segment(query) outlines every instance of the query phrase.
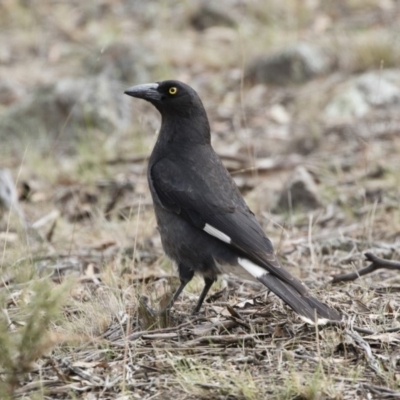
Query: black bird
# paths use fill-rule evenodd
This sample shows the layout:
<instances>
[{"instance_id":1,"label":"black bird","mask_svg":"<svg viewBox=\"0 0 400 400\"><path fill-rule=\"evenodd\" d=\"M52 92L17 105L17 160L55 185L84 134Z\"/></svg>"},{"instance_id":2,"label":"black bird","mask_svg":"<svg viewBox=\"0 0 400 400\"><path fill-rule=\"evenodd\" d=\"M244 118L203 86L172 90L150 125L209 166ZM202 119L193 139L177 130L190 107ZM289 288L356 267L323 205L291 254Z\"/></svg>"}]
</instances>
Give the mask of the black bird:
<instances>
[{"instance_id":1,"label":"black bird","mask_svg":"<svg viewBox=\"0 0 400 400\"><path fill-rule=\"evenodd\" d=\"M330 320L341 320L341 315L310 295L305 285L282 267L276 256L271 242L266 236L254 215L248 207L230 175L213 149L210 142L210 128L206 112L198 95L191 87L179 81L168 80L161 82L134 86L125 91L125 94L149 101L161 113L162 119L160 132L148 164L148 180L153 200L156 217L163 247L167 255L177 263L181 283L167 308L171 307L184 288L197 272L204 277L205 285L193 313L198 312L210 288L220 273L231 273L246 279L257 279L284 301L288 305L306 322L322 324Z\"/></svg>"}]
</instances>

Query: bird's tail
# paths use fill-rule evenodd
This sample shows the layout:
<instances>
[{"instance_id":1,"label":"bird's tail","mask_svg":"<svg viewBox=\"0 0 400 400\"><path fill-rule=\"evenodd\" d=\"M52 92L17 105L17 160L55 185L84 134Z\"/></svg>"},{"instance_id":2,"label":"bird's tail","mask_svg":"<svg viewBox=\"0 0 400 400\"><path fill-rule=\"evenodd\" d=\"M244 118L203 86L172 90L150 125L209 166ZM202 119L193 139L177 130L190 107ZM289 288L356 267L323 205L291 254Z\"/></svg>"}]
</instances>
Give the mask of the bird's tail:
<instances>
[{"instance_id":1,"label":"bird's tail","mask_svg":"<svg viewBox=\"0 0 400 400\"><path fill-rule=\"evenodd\" d=\"M337 312L310 295L305 295L301 294L291 286L270 273L266 273L256 278L279 297L289 306L307 323L312 324L323 325L330 321L341 321L341 315Z\"/></svg>"}]
</instances>

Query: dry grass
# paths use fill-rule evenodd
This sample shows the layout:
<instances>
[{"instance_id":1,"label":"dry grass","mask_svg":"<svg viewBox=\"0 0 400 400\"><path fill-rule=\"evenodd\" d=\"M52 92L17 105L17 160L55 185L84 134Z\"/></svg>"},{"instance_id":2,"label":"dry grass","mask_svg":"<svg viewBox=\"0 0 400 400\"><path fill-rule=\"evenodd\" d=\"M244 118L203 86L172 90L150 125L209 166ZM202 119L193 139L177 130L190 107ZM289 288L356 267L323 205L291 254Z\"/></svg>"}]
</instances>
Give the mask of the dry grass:
<instances>
[{"instance_id":1,"label":"dry grass","mask_svg":"<svg viewBox=\"0 0 400 400\"><path fill-rule=\"evenodd\" d=\"M2 45L0 49L0 79L19 83L24 97L37 85L68 76L89 76L102 70L108 49L116 42L134 48L135 60L128 60L134 81L146 75L152 80L174 77L193 83L202 97L211 119L215 145L275 245L286 268L307 282L316 296L343 313L346 324L317 330L303 324L281 301L260 286L226 277L212 288L211 297L199 316L188 316L202 287L201 279L193 280L169 316L157 317L154 312L165 304L177 284L174 268L163 255L145 177L146 158L155 140L159 116L147 105L135 101L131 129L115 132L85 131L71 155L61 157L57 152L44 154L31 147L12 154L1 148L1 167L10 167L21 191L30 189L20 204L31 223L47 216L35 233L25 232L14 215L0 220L0 399L169 399L329 399L400 398L399 330L399 275L383 270L348 284L329 285L330 276L359 269L365 262L362 254L367 251L389 259L400 259L399 165L400 142L398 131L389 127L398 120L385 120L384 128L374 129L380 115L370 114L369 119L326 124L320 113L336 84L350 73L398 65L399 54L395 11L386 9L389 2L361 1L315 2L283 1L258 1L226 6L238 23L233 27L215 27L198 33L187 23L197 4L178 1L127 5L113 0L86 2L0 2ZM248 87L242 83L244 65L254 56L301 39L328 46L339 61L336 73L297 88ZM297 164L304 165L316 177L324 206L310 214L294 210L279 214L271 213L276 195ZM283 105L290 118L286 124L272 118L271 106ZM66 122L60 121L61 135ZM361 326L365 333L352 329ZM0 114L9 106L1 105Z\"/></svg>"}]
</instances>

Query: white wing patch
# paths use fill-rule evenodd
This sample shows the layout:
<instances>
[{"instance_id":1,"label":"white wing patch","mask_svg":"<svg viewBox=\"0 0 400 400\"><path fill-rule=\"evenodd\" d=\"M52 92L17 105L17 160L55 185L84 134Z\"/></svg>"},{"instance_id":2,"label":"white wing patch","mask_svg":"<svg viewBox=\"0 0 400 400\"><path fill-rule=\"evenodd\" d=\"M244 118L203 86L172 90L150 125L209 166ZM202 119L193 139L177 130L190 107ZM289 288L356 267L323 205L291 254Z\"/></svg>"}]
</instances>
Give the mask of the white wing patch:
<instances>
[{"instance_id":1,"label":"white wing patch","mask_svg":"<svg viewBox=\"0 0 400 400\"><path fill-rule=\"evenodd\" d=\"M325 325L332 320L325 318L317 318L316 324L319 325ZM311 325L315 326L315 321L310 321L312 320L299 314L297 315L306 323L310 325Z\"/></svg>"},{"instance_id":2,"label":"white wing patch","mask_svg":"<svg viewBox=\"0 0 400 400\"><path fill-rule=\"evenodd\" d=\"M226 243L230 244L231 242L231 238L222 232L212 226L206 223L203 229L204 231L213 236Z\"/></svg>"},{"instance_id":3,"label":"white wing patch","mask_svg":"<svg viewBox=\"0 0 400 400\"><path fill-rule=\"evenodd\" d=\"M238 261L239 265L255 278L258 278L269 273L268 271L249 260L244 258L238 258Z\"/></svg>"}]
</instances>

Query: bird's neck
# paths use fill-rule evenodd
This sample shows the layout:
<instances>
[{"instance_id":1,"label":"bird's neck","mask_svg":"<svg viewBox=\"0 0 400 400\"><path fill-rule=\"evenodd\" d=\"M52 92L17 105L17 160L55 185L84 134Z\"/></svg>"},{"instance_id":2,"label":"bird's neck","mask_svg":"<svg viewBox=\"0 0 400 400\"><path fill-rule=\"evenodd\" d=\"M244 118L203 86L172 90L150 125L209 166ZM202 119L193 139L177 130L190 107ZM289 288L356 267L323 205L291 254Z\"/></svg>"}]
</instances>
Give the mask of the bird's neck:
<instances>
[{"instance_id":1,"label":"bird's neck","mask_svg":"<svg viewBox=\"0 0 400 400\"><path fill-rule=\"evenodd\" d=\"M211 143L210 132L210 128L207 116L202 114L187 116L183 115L171 117L170 116L162 115L162 120L160 132L158 140L163 142L167 145L175 144L196 145L203 144L203 145Z\"/></svg>"}]
</instances>

